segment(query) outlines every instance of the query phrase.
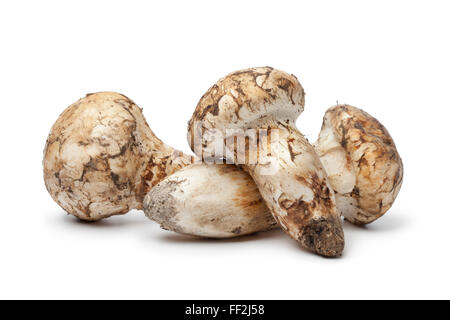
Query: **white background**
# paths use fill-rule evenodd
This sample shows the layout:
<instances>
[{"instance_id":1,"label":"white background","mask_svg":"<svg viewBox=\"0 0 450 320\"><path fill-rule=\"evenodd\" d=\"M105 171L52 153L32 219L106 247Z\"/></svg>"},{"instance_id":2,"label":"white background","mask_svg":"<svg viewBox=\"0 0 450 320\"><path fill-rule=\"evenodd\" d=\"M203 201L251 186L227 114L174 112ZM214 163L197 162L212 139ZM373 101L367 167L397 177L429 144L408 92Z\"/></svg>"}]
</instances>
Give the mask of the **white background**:
<instances>
[{"instance_id":1,"label":"white background","mask_svg":"<svg viewBox=\"0 0 450 320\"><path fill-rule=\"evenodd\" d=\"M449 298L450 242L449 178L450 42L449 1L163 1L79 1L2 1L0 5L0 113L1 146L0 223L0 298L275 298ZM153 131L168 144L189 152L185 136L186 124L202 94L219 78L236 69L269 65L296 75L306 90L306 107L297 124L310 141L315 141L325 110L336 103L347 103L364 109L379 119L389 130L403 159L405 170L403 187L392 209L381 219L366 227L355 227L345 222L346 250L340 259L325 259L306 252L279 230L228 241L197 240L165 231L136 211L96 223L82 223L64 213L46 192L42 176L42 150L52 124L66 107L87 93L105 90L120 91L141 106Z\"/></svg>"}]
</instances>

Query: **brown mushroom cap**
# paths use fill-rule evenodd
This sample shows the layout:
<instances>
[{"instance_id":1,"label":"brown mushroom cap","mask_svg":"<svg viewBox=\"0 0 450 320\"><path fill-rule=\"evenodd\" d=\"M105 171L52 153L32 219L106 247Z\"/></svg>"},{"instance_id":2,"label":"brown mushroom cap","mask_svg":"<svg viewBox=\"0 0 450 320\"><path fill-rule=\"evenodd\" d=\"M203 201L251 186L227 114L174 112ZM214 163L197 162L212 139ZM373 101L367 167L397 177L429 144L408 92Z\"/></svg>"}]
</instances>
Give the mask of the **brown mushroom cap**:
<instances>
[{"instance_id":1,"label":"brown mushroom cap","mask_svg":"<svg viewBox=\"0 0 450 320\"><path fill-rule=\"evenodd\" d=\"M349 105L338 105L329 109L325 115L322 130L316 143L316 148L330 177L330 183L335 191L338 205L346 219L355 224L367 224L382 216L392 205L401 187L403 175L403 165L393 140L384 126L376 119L362 110ZM336 167L336 163L343 163L340 167Z\"/></svg>"},{"instance_id":2,"label":"brown mushroom cap","mask_svg":"<svg viewBox=\"0 0 450 320\"><path fill-rule=\"evenodd\" d=\"M225 136L228 129L246 129L251 128L253 124L262 118L268 119L271 115L274 119L282 119L288 123L294 124L304 107L304 90L295 76L269 67L257 67L234 72L221 79L202 96L189 123L188 134L188 139L192 149L194 149L194 134L201 136L206 129L211 131L220 130ZM205 145L202 150L207 154L211 146ZM201 127L194 127L196 122L201 122ZM202 141L208 145L207 140ZM210 144L214 147L214 141ZM197 133L196 130L203 130Z\"/></svg>"}]
</instances>

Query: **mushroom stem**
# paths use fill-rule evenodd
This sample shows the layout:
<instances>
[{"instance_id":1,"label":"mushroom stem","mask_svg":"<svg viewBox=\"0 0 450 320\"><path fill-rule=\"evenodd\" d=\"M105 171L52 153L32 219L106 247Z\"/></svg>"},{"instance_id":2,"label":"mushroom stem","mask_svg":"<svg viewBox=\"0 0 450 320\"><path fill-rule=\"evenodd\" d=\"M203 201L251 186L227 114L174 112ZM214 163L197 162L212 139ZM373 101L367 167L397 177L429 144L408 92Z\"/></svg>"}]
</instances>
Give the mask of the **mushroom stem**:
<instances>
[{"instance_id":1,"label":"mushroom stem","mask_svg":"<svg viewBox=\"0 0 450 320\"><path fill-rule=\"evenodd\" d=\"M277 224L264 203L256 186L251 177L236 166L223 164L209 165L198 163L183 169L166 178L151 189L144 200L144 211L147 217L159 223L163 229L169 230L184 234L212 238L230 238L250 234L275 228Z\"/></svg>"},{"instance_id":2,"label":"mushroom stem","mask_svg":"<svg viewBox=\"0 0 450 320\"><path fill-rule=\"evenodd\" d=\"M335 204L334 193L327 180L327 176L316 153L313 148L299 131L295 128L282 121L278 121L275 128L272 118L267 128L269 133L268 144L259 144L261 156L256 164L249 164L244 166L255 182L266 204L281 227L294 239L299 241L304 247L324 256L337 256L342 253L344 246L344 236L341 221Z\"/></svg>"},{"instance_id":3,"label":"mushroom stem","mask_svg":"<svg viewBox=\"0 0 450 320\"><path fill-rule=\"evenodd\" d=\"M274 228L276 224L264 202L254 182L249 175L233 165L209 165L198 163L182 169L158 183L147 195L144 202L144 211L149 218L159 223L164 229L195 236L217 238L229 238ZM393 141L386 146L381 141L391 139L384 130L365 138L367 131L382 126L373 117L359 109L345 105L331 107L325 114L322 129L314 147L327 173L329 184L334 190L336 198L336 208L352 223L361 224L373 221L380 216L379 200L383 202L382 210L387 210L392 204L400 188L403 174L400 157L387 150L394 147ZM357 173L369 172L375 168L390 168L372 179L371 189L364 189L364 176L357 179ZM361 148L372 153L378 150L375 164L382 160L376 167L372 165L362 170L360 168L365 159L370 156L369 152L358 152ZM315 235L314 229L323 227L324 223L320 218L315 227L304 228L304 242L312 244L311 238ZM375 204L375 215L359 214L352 217L352 212L365 212L363 206L369 201ZM349 133L340 139L333 127L339 132L343 130ZM385 154L391 154L389 165L381 157ZM357 149L344 148L356 142ZM266 131L273 132L270 137L274 142L276 130ZM292 146L288 146L289 154L295 150ZM267 174L270 165L262 168ZM356 186L360 191L352 192ZM272 127L277 125L271 120ZM347 139L353 136L353 142ZM272 161L279 163L278 158ZM371 217L364 220L360 217ZM250 170L256 168L249 165ZM333 222L327 227L332 228ZM352 159L358 160L354 164Z\"/></svg>"}]
</instances>

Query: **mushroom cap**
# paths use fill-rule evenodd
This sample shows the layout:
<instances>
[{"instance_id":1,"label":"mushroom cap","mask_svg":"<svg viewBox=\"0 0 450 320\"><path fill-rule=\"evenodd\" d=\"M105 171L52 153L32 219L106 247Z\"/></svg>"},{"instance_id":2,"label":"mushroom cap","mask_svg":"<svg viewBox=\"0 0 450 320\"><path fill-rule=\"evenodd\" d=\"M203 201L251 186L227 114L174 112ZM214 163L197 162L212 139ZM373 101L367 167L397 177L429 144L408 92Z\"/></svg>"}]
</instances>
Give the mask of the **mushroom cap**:
<instances>
[{"instance_id":1,"label":"mushroom cap","mask_svg":"<svg viewBox=\"0 0 450 320\"><path fill-rule=\"evenodd\" d=\"M153 144L161 142L153 135L142 114L142 110L131 100L125 96L114 92L101 92L88 95L70 106L62 113L53 126L46 142L43 164L44 168L44 178L47 189L52 197L64 210L84 220L96 220L117 214L123 214L134 208L139 208L143 199L141 180L141 175L145 174L146 166L146 160Z\"/></svg>"},{"instance_id":2,"label":"mushroom cap","mask_svg":"<svg viewBox=\"0 0 450 320\"><path fill-rule=\"evenodd\" d=\"M330 182L336 193L337 204L345 218L353 223L360 224L370 223L384 214L392 205L401 187L403 176L403 165L394 142L386 128L376 119L362 110L349 105L337 105L327 110L319 139L316 144L316 148L328 173L336 171L336 179L330 178ZM337 162L342 163L341 169L332 168Z\"/></svg>"},{"instance_id":3,"label":"mushroom cap","mask_svg":"<svg viewBox=\"0 0 450 320\"><path fill-rule=\"evenodd\" d=\"M234 72L221 79L202 96L190 121L188 129L188 139L192 148L194 149L194 135L203 136L204 130L219 130L225 136L228 129L246 129L258 127L258 122L268 118L284 120L286 123L294 125L295 121L304 109L304 92L303 88L295 76L270 67L257 67ZM202 126L196 126L199 121Z\"/></svg>"}]
</instances>

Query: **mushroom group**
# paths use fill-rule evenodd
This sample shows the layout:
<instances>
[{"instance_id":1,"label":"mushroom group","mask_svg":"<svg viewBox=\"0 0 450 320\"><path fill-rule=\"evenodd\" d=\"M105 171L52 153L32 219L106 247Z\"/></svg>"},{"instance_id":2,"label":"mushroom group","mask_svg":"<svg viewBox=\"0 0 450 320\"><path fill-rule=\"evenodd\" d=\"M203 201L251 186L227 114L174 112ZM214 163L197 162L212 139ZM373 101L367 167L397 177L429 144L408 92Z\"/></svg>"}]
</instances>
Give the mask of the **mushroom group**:
<instances>
[{"instance_id":1,"label":"mushroom group","mask_svg":"<svg viewBox=\"0 0 450 320\"><path fill-rule=\"evenodd\" d=\"M326 111L321 131L316 142L312 146L295 125L296 120L303 111L305 103L304 89L295 76L269 67L261 67L236 71L222 78L202 96L189 122L187 135L189 144L195 156L189 156L166 145L151 131L140 108L129 98L115 92L102 92L90 94L68 107L59 117L49 133L44 152L44 178L47 189L54 200L67 212L83 220L92 221L128 212L133 209L143 210L146 216L168 230L198 237L227 238L246 235L279 227L304 248L323 256L332 257L340 256L344 248L344 236L342 218L359 225L373 222L384 214L392 205L401 187L403 175L402 162L392 138L384 126L368 113L349 105L336 105Z\"/></svg>"}]
</instances>

